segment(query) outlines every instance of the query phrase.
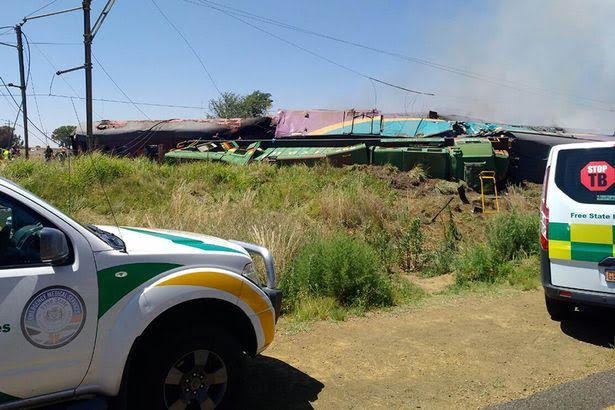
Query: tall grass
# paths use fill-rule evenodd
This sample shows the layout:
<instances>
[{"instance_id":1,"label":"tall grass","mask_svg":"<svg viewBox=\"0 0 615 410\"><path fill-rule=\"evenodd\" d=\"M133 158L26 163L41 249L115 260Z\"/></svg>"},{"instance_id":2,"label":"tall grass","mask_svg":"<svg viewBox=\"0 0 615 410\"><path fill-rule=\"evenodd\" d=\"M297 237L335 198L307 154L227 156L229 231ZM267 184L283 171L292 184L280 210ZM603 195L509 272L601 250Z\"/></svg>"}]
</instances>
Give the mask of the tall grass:
<instances>
[{"instance_id":1,"label":"tall grass","mask_svg":"<svg viewBox=\"0 0 615 410\"><path fill-rule=\"evenodd\" d=\"M524 288L530 288L538 286L539 282L537 272L538 263L536 256L538 252L537 236L538 228L538 218L535 214L514 211L510 213L497 215L491 219L486 228L486 242L467 246L456 258L456 284L463 286L477 282L490 283L507 282L513 285L519 285Z\"/></svg>"},{"instance_id":2,"label":"tall grass","mask_svg":"<svg viewBox=\"0 0 615 410\"><path fill-rule=\"evenodd\" d=\"M0 164L0 174L20 184L84 223L113 224L112 208L119 225L165 228L203 233L221 237L261 243L273 252L279 277L295 301L286 307L294 314L340 317L349 309L403 303L421 298L424 294L403 277L403 272L417 272L423 275L441 274L454 270L457 258L467 258L459 263L469 268L456 269L459 283L494 277L491 261L498 260L523 261L523 255L533 255L531 240L535 222L521 211L510 221L503 216L488 226L482 218L455 213L450 209L440 217L440 225L425 224L448 197L441 197L435 181L426 180L420 169L405 173L386 167L356 167L334 168L327 165L278 167L266 164L255 164L245 167L212 162L197 162L174 165L154 163L145 159L118 158L95 154L71 159L65 163L17 160ZM474 250L462 255L476 242L476 232L490 236L486 250ZM522 205L523 190L517 190L510 202Z\"/></svg>"},{"instance_id":3,"label":"tall grass","mask_svg":"<svg viewBox=\"0 0 615 410\"><path fill-rule=\"evenodd\" d=\"M437 276L449 273L452 271L457 250L458 252L459 242L462 237L454 218L450 207L447 207L447 219L441 223L443 233L442 238L437 244L435 248L429 255L429 261L423 274L426 276Z\"/></svg>"}]
</instances>

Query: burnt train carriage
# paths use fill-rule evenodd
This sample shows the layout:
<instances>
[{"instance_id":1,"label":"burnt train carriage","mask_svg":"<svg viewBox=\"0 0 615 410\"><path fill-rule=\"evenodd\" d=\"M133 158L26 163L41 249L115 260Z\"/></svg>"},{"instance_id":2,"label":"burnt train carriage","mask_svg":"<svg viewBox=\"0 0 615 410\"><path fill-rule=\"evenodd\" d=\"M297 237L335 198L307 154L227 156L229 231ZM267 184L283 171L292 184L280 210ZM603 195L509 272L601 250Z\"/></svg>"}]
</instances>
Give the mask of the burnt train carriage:
<instances>
[{"instance_id":1,"label":"burnt train carriage","mask_svg":"<svg viewBox=\"0 0 615 410\"><path fill-rule=\"evenodd\" d=\"M149 120L132 120L128 121L114 120L103 120L94 124L94 148L104 152L130 156L146 154L149 148L161 146L165 152L176 147L181 143L187 140L236 140L244 138L264 139L273 138L274 131L271 117L258 117L245 119L189 119ZM76 132L74 143L75 150L82 152L87 151L87 139L83 132Z\"/></svg>"}]
</instances>

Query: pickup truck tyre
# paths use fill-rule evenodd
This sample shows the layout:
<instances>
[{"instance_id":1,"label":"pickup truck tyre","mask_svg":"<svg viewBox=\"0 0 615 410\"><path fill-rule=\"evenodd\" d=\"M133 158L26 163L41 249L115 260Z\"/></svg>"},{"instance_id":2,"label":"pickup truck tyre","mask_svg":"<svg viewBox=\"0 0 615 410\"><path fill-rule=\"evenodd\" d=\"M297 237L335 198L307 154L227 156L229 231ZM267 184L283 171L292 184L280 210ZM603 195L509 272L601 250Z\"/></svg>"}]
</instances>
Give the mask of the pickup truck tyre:
<instances>
[{"instance_id":1,"label":"pickup truck tyre","mask_svg":"<svg viewBox=\"0 0 615 410\"><path fill-rule=\"evenodd\" d=\"M560 321L567 320L571 318L573 314L575 309L575 305L569 302L559 300L550 298L545 295L545 301L547 310L550 315L552 320L556 321Z\"/></svg>"},{"instance_id":2,"label":"pickup truck tyre","mask_svg":"<svg viewBox=\"0 0 615 410\"><path fill-rule=\"evenodd\" d=\"M189 329L185 331L175 331L173 335L158 342L148 343L128 381L129 389L129 408L166 409L195 409L236 408L243 382L244 359L242 350L237 340L222 329L215 327L204 327L199 329Z\"/></svg>"}]
</instances>

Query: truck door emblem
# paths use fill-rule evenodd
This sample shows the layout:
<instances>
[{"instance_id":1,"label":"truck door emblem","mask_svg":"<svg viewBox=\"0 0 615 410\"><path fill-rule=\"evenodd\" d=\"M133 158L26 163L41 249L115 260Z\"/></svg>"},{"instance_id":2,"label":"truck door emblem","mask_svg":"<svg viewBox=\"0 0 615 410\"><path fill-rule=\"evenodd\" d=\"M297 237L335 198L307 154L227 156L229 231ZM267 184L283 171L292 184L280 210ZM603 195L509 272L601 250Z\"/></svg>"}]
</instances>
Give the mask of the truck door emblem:
<instances>
[{"instance_id":1,"label":"truck door emblem","mask_svg":"<svg viewBox=\"0 0 615 410\"><path fill-rule=\"evenodd\" d=\"M80 295L70 288L61 286L54 286L43 289L32 296L24 308L21 318L21 327L25 338L34 346L45 349L54 349L64 346L72 341L80 332L84 326L86 315L85 305Z\"/></svg>"},{"instance_id":2,"label":"truck door emblem","mask_svg":"<svg viewBox=\"0 0 615 410\"><path fill-rule=\"evenodd\" d=\"M115 277L119 278L123 278L127 276L129 274L125 271L119 271L115 273Z\"/></svg>"}]
</instances>

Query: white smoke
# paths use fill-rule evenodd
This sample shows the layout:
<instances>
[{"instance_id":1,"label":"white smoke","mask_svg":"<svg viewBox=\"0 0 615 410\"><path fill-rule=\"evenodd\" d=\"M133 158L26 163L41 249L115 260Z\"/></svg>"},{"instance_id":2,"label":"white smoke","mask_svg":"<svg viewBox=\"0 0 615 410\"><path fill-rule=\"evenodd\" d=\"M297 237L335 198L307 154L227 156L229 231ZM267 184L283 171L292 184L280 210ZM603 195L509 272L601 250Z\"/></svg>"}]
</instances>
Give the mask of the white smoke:
<instances>
[{"instance_id":1,"label":"white smoke","mask_svg":"<svg viewBox=\"0 0 615 410\"><path fill-rule=\"evenodd\" d=\"M502 87L486 81L479 81L454 74L433 72L428 82L441 96L431 98L434 108L443 107L491 120L524 124L553 125L613 133L615 129L615 0L512 0L488 2L492 12L484 13L478 10L470 10L457 18L458 24L435 27L431 33L434 49L439 50L440 62L483 75L498 82L509 82L510 87Z\"/></svg>"}]
</instances>

